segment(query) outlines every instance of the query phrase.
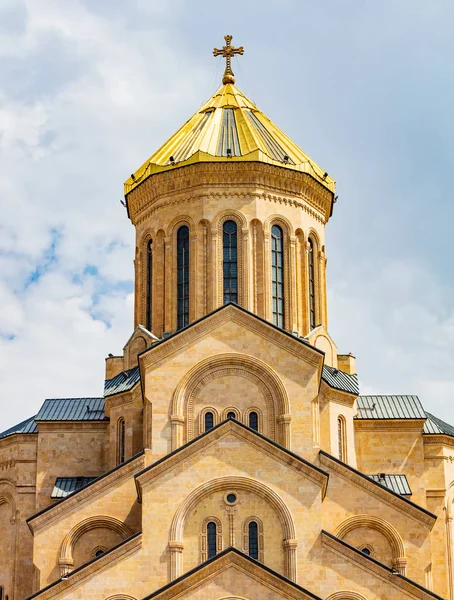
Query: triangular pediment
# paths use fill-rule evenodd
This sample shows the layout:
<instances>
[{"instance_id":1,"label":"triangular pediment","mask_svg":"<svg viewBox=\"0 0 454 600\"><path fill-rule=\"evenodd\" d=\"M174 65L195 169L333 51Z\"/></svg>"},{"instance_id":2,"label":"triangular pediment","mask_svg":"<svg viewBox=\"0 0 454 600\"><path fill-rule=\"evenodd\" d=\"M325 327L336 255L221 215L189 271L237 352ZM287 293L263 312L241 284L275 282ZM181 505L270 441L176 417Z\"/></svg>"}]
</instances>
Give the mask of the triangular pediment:
<instances>
[{"instance_id":1,"label":"triangular pediment","mask_svg":"<svg viewBox=\"0 0 454 600\"><path fill-rule=\"evenodd\" d=\"M197 567L159 590L147 596L142 600L169 600L175 598L193 600L209 600L220 598L227 600L244 600L247 596L247 600L263 600L263 598L302 600L321 600L317 596L233 548L229 548L212 559Z\"/></svg>"},{"instance_id":2,"label":"triangular pediment","mask_svg":"<svg viewBox=\"0 0 454 600\"><path fill-rule=\"evenodd\" d=\"M197 463L203 459L204 455L222 455L226 463L231 462L234 466L235 459L229 456L230 450L248 458L251 463L264 464L265 458L272 463L278 463L281 470L283 465L293 472L292 476L298 474L321 489L323 498L328 482L328 475L323 470L239 422L233 419L229 419L193 440L135 475L138 492L140 499L145 488L164 475L168 477L172 470L181 470L181 464L185 463L185 469L188 473L193 465L195 470L200 470Z\"/></svg>"},{"instance_id":3,"label":"triangular pediment","mask_svg":"<svg viewBox=\"0 0 454 600\"><path fill-rule=\"evenodd\" d=\"M266 340L266 344L276 346L284 351L292 354L321 372L324 358L323 352L314 347L305 340L290 334L245 309L234 304L227 304L217 309L211 313L142 352L139 359L142 374L145 369L149 370L155 364L178 353L181 349L186 348L188 344L196 344L198 340L202 339L207 336L213 336L219 330L228 324L236 324L244 333L249 332ZM228 343L235 347L235 338L231 338Z\"/></svg>"}]
</instances>

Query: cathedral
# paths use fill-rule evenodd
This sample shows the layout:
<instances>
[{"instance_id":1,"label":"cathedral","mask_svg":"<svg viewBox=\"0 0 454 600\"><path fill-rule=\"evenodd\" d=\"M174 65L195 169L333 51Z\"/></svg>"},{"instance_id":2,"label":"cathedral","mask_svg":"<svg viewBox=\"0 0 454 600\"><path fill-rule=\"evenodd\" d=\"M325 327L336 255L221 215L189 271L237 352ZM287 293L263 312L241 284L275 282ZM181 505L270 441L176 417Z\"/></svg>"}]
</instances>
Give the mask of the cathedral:
<instances>
[{"instance_id":1,"label":"cathedral","mask_svg":"<svg viewBox=\"0 0 454 600\"><path fill-rule=\"evenodd\" d=\"M121 353L105 358L105 384L103 397L46 399L35 415L0 434L0 600L173 600L454 600L453 550L454 428L426 411L417 396L360 396L354 355L339 351L328 330L325 229L336 202L335 180L309 157L236 87L231 60L244 52L225 35L225 45L213 53L226 61L222 84L212 97L125 182L125 206L136 233L134 328Z\"/></svg>"}]
</instances>

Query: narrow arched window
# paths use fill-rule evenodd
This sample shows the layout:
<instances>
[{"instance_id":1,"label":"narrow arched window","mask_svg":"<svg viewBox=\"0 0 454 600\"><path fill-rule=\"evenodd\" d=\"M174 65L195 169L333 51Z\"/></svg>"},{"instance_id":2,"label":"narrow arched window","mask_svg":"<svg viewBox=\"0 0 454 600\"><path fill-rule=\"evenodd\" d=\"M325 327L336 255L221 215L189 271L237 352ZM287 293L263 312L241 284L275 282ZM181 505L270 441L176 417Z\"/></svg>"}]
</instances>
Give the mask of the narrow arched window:
<instances>
[{"instance_id":1,"label":"narrow arched window","mask_svg":"<svg viewBox=\"0 0 454 600\"><path fill-rule=\"evenodd\" d=\"M309 239L308 267L309 296L309 306L310 328L311 330L315 328L316 324L316 309L315 290L315 286L314 247L313 241Z\"/></svg>"},{"instance_id":2,"label":"narrow arched window","mask_svg":"<svg viewBox=\"0 0 454 600\"><path fill-rule=\"evenodd\" d=\"M214 427L214 416L212 412L206 412L204 417L205 425L205 431L208 431Z\"/></svg>"},{"instance_id":3,"label":"narrow arched window","mask_svg":"<svg viewBox=\"0 0 454 600\"><path fill-rule=\"evenodd\" d=\"M231 220L226 220L223 225L223 278L224 304L231 302L238 303L238 270L237 225L235 221Z\"/></svg>"},{"instance_id":4,"label":"narrow arched window","mask_svg":"<svg viewBox=\"0 0 454 600\"><path fill-rule=\"evenodd\" d=\"M150 332L152 328L152 267L153 269L152 260L152 240L149 240L147 247L147 284L146 291L146 327Z\"/></svg>"},{"instance_id":5,"label":"narrow arched window","mask_svg":"<svg viewBox=\"0 0 454 600\"><path fill-rule=\"evenodd\" d=\"M236 418L236 414L233 412L231 411L227 413L227 419L234 419Z\"/></svg>"},{"instance_id":6,"label":"narrow arched window","mask_svg":"<svg viewBox=\"0 0 454 600\"><path fill-rule=\"evenodd\" d=\"M338 456L341 461L346 462L346 437L345 424L345 420L343 416L339 416L337 420L338 430Z\"/></svg>"},{"instance_id":7,"label":"narrow arched window","mask_svg":"<svg viewBox=\"0 0 454 600\"><path fill-rule=\"evenodd\" d=\"M257 431L258 431L258 413L254 411L249 413L249 427L254 430Z\"/></svg>"},{"instance_id":8,"label":"narrow arched window","mask_svg":"<svg viewBox=\"0 0 454 600\"><path fill-rule=\"evenodd\" d=\"M207 554L208 560L216 556L217 536L217 525L213 522L209 522L207 525Z\"/></svg>"},{"instance_id":9,"label":"narrow arched window","mask_svg":"<svg viewBox=\"0 0 454 600\"><path fill-rule=\"evenodd\" d=\"M177 236L177 328L181 329L189 324L189 260L190 256L189 241L189 227L183 226L178 229Z\"/></svg>"},{"instance_id":10,"label":"narrow arched window","mask_svg":"<svg viewBox=\"0 0 454 600\"><path fill-rule=\"evenodd\" d=\"M3 588L4 587L0 586L0 600L3 600Z\"/></svg>"},{"instance_id":11,"label":"narrow arched window","mask_svg":"<svg viewBox=\"0 0 454 600\"><path fill-rule=\"evenodd\" d=\"M117 427L117 464L122 464L125 460L125 421L122 417L118 422Z\"/></svg>"},{"instance_id":12,"label":"narrow arched window","mask_svg":"<svg viewBox=\"0 0 454 600\"><path fill-rule=\"evenodd\" d=\"M250 557L254 559L258 560L259 556L258 533L258 525L256 521L251 521L248 526L248 537L249 545L248 552Z\"/></svg>"},{"instance_id":13,"label":"narrow arched window","mask_svg":"<svg viewBox=\"0 0 454 600\"><path fill-rule=\"evenodd\" d=\"M272 301L273 323L279 327L283 328L285 319L284 302L284 283L283 230L277 225L273 225L271 232L271 248L272 270Z\"/></svg>"}]
</instances>

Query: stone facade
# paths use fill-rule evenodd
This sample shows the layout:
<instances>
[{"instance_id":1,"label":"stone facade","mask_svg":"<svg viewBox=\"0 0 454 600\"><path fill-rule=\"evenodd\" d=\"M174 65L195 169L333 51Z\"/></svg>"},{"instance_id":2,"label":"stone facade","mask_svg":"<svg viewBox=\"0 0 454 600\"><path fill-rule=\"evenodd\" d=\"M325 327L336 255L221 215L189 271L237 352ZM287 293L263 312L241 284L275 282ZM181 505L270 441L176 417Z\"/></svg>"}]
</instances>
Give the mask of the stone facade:
<instances>
[{"instance_id":1,"label":"stone facade","mask_svg":"<svg viewBox=\"0 0 454 600\"><path fill-rule=\"evenodd\" d=\"M425 414L417 398L365 399L359 395L353 355L340 353L328 332L324 228L333 211L334 191L323 171L288 167L291 156L282 161L228 157L175 164L175 159L128 190L128 212L136 231L135 282L135 328L121 355L107 357L105 399L48 400L35 417L0 435L0 599L121 600L158 599L272 600L279 599L370 600L454 598L453 567L454 428ZM238 303L224 304L223 223L229 219L237 224ZM178 331L178 230L182 225L189 228L188 324ZM283 231L283 327L274 325L272 225ZM387 415L379 414L380 401L395 405ZM59 403L60 411L50 410L50 402Z\"/></svg>"}]
</instances>

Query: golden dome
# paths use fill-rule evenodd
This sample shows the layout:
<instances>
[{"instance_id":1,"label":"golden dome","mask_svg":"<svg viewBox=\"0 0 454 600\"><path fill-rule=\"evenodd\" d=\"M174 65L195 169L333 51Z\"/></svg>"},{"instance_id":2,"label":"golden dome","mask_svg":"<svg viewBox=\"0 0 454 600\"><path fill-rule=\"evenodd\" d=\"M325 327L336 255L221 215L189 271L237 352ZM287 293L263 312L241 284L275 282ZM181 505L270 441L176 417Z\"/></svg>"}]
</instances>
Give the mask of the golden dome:
<instances>
[{"instance_id":1,"label":"golden dome","mask_svg":"<svg viewBox=\"0 0 454 600\"><path fill-rule=\"evenodd\" d=\"M200 162L237 161L262 162L288 169L307 173L333 193L335 188L335 181L294 143L232 83L226 83L160 148L125 182L125 195L153 174Z\"/></svg>"}]
</instances>

